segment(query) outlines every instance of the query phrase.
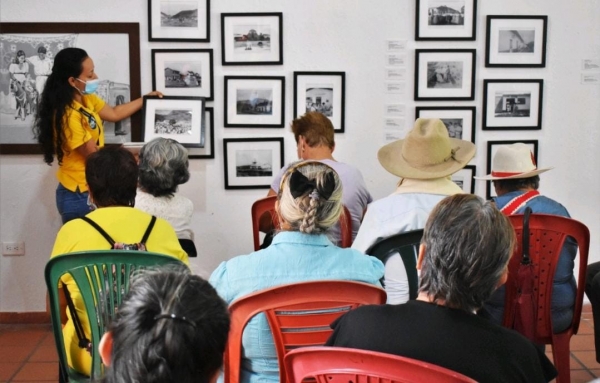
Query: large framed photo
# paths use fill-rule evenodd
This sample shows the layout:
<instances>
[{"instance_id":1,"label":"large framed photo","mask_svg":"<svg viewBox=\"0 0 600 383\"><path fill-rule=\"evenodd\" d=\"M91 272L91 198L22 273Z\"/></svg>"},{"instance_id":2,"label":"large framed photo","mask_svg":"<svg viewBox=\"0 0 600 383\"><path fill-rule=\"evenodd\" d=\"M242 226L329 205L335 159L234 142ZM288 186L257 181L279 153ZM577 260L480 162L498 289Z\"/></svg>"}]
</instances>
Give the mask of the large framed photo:
<instances>
[{"instance_id":1,"label":"large framed photo","mask_svg":"<svg viewBox=\"0 0 600 383\"><path fill-rule=\"evenodd\" d=\"M415 40L419 41L468 40L476 40L476 10L477 0L416 0L416 17Z\"/></svg>"},{"instance_id":2,"label":"large framed photo","mask_svg":"<svg viewBox=\"0 0 600 383\"><path fill-rule=\"evenodd\" d=\"M285 77L275 76L225 76L224 93L224 106L225 116L224 127L255 127L276 128L284 126L285 82Z\"/></svg>"},{"instance_id":3,"label":"large framed photo","mask_svg":"<svg viewBox=\"0 0 600 383\"><path fill-rule=\"evenodd\" d=\"M542 117L543 79L496 79L494 80L484 80L483 99L482 130L537 130L541 129Z\"/></svg>"},{"instance_id":4,"label":"large framed photo","mask_svg":"<svg viewBox=\"0 0 600 383\"><path fill-rule=\"evenodd\" d=\"M225 182L225 189L269 189L277 172L284 166L284 155L283 138L277 137L275 138L252 138L224 139L224 160Z\"/></svg>"},{"instance_id":5,"label":"large framed photo","mask_svg":"<svg viewBox=\"0 0 600 383\"><path fill-rule=\"evenodd\" d=\"M185 147L194 147L201 148L205 147L205 98L197 97L163 96L162 98L154 96L144 96L143 103L143 110L144 142L148 142L157 137L169 138L177 141Z\"/></svg>"},{"instance_id":6,"label":"large framed photo","mask_svg":"<svg viewBox=\"0 0 600 383\"><path fill-rule=\"evenodd\" d=\"M214 111L212 107L205 107L204 128L204 145L201 147L187 147L188 153L188 158L193 159L211 159L215 158L214 145Z\"/></svg>"},{"instance_id":7,"label":"large framed photo","mask_svg":"<svg viewBox=\"0 0 600 383\"><path fill-rule=\"evenodd\" d=\"M37 154L42 153L32 133L32 129L39 99L52 68L54 58L59 51L68 47L79 47L85 49L94 62L96 72L101 80L96 94L112 107L141 97L139 29L139 23L0 23L0 153L5 154ZM103 124L106 143L120 143L141 140L141 113L136 113L131 117L115 123L107 122ZM16 54L21 51L25 53L26 61L18 64Z\"/></svg>"},{"instance_id":8,"label":"large framed photo","mask_svg":"<svg viewBox=\"0 0 600 383\"><path fill-rule=\"evenodd\" d=\"M475 186L474 177L476 174L476 165L467 165L462 169L451 175L451 180L458 186L462 189L464 193L469 194L474 194L475 190Z\"/></svg>"},{"instance_id":9,"label":"large framed photo","mask_svg":"<svg viewBox=\"0 0 600 383\"><path fill-rule=\"evenodd\" d=\"M415 60L415 81L414 100L419 101L463 101L474 100L475 82L475 61L476 51L472 49L417 49Z\"/></svg>"},{"instance_id":10,"label":"large framed photo","mask_svg":"<svg viewBox=\"0 0 600 383\"><path fill-rule=\"evenodd\" d=\"M538 140L511 140L507 141L487 141L487 159L486 174L490 174L492 169L492 162L493 158L496 153L499 146L506 145L511 145L517 143L521 143L525 144L529 146L534 159L534 163L537 164L538 162ZM497 196L497 195L491 181L487 181L486 190L486 199L490 199Z\"/></svg>"},{"instance_id":11,"label":"large framed photo","mask_svg":"<svg viewBox=\"0 0 600 383\"><path fill-rule=\"evenodd\" d=\"M486 24L487 40L485 58L485 67L545 67L546 61L547 16L530 16L488 15Z\"/></svg>"},{"instance_id":12,"label":"large framed photo","mask_svg":"<svg viewBox=\"0 0 600 383\"><path fill-rule=\"evenodd\" d=\"M210 42L210 0L148 0L148 31L149 41L178 42Z\"/></svg>"},{"instance_id":13,"label":"large framed photo","mask_svg":"<svg viewBox=\"0 0 600 383\"><path fill-rule=\"evenodd\" d=\"M213 70L213 49L152 49L152 79L153 89L161 92L166 95L193 97L203 97L208 101L213 100L214 83Z\"/></svg>"},{"instance_id":14,"label":"large framed photo","mask_svg":"<svg viewBox=\"0 0 600 383\"><path fill-rule=\"evenodd\" d=\"M283 13L221 13L222 65L283 65Z\"/></svg>"},{"instance_id":15,"label":"large framed photo","mask_svg":"<svg viewBox=\"0 0 600 383\"><path fill-rule=\"evenodd\" d=\"M294 118L299 117L307 112L314 111L320 112L329 118L332 122L335 133L343 133L345 130L345 72L294 72Z\"/></svg>"},{"instance_id":16,"label":"large framed photo","mask_svg":"<svg viewBox=\"0 0 600 383\"><path fill-rule=\"evenodd\" d=\"M470 141L475 144L475 129L476 107L440 107L416 107L416 118L437 118L442 120L446 126L450 137Z\"/></svg>"}]
</instances>

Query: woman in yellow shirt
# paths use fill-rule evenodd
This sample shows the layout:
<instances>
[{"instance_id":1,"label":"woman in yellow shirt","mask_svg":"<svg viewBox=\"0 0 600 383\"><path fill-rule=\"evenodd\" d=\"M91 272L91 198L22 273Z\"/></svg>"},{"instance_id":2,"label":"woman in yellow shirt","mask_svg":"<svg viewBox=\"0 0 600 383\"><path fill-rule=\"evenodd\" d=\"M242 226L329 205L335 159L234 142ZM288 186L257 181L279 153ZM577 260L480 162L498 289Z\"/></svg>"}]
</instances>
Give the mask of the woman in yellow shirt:
<instances>
[{"instance_id":1,"label":"woman in yellow shirt","mask_svg":"<svg viewBox=\"0 0 600 383\"><path fill-rule=\"evenodd\" d=\"M65 48L56 54L51 74L48 78L41 96L34 127L35 134L44 154L44 161L51 165L55 155L59 165L57 176L59 183L56 193L57 207L64 224L72 219L83 216L89 213L87 186L85 180L85 161L88 155L104 146L103 120L113 122L119 121L130 116L141 108L143 103L142 98L113 107L105 103L101 98L94 94L98 86L98 80L93 61L82 48ZM147 95L163 95L159 92L152 92Z\"/></svg>"}]
</instances>

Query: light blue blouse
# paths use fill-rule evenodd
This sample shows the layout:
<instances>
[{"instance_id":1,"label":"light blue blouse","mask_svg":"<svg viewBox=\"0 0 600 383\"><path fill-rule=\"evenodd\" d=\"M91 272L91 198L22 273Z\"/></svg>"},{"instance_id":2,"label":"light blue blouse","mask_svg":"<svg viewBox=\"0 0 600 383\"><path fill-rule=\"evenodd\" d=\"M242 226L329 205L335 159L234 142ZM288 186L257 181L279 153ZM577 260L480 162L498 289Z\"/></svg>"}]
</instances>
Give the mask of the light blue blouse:
<instances>
[{"instance_id":1,"label":"light blue blouse","mask_svg":"<svg viewBox=\"0 0 600 383\"><path fill-rule=\"evenodd\" d=\"M384 265L377 259L366 255L354 249L343 249L333 245L325 235L310 235L297 232L280 232L274 238L272 243L268 248L246 255L239 256L221 263L210 277L210 282L216 289L221 297L229 304L239 298L257 291L280 285L311 280L351 280L379 285L384 272ZM264 314L259 314L248 323L243 335L243 353L241 383L271 383L279 381L278 363L271 332Z\"/></svg>"}]
</instances>

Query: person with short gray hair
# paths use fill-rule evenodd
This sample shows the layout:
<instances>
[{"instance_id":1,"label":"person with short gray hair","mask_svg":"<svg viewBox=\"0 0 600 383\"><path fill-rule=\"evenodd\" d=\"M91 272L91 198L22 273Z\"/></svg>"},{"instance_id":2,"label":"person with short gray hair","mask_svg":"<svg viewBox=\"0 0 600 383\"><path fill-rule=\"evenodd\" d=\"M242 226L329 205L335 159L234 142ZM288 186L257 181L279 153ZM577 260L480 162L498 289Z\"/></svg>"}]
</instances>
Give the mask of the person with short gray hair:
<instances>
[{"instance_id":1,"label":"person with short gray hair","mask_svg":"<svg viewBox=\"0 0 600 383\"><path fill-rule=\"evenodd\" d=\"M470 194L458 194L444 198L432 211L425 226L417 267L422 270L418 298L399 305L366 305L349 312L331 324L334 331L326 344L330 346L355 348L388 353L419 360L455 371L482 382L547 382L557 376L556 370L548 358L527 339L515 331L504 328L476 315L475 311L482 307L498 286L506 281L509 261L515 245L515 234L510 222L492 203Z\"/></svg>"},{"instance_id":2,"label":"person with short gray hair","mask_svg":"<svg viewBox=\"0 0 600 383\"><path fill-rule=\"evenodd\" d=\"M188 155L187 149L175 140L160 137L154 139L143 146L139 154L139 178L138 189L135 202L135 207L148 213L167 220L173 227L185 251L192 257L196 256L196 250L193 242L194 234L191 228L191 220L194 208L192 201L185 197L175 194L179 185L188 181L190 177Z\"/></svg>"}]
</instances>

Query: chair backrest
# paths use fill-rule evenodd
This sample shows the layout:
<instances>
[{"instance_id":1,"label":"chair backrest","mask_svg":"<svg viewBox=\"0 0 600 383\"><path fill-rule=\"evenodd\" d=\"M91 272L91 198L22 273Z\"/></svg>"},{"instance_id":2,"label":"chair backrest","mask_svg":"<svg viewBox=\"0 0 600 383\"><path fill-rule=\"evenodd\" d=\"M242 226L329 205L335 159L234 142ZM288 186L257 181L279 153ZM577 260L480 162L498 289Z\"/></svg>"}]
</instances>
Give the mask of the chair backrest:
<instances>
[{"instance_id":1,"label":"chair backrest","mask_svg":"<svg viewBox=\"0 0 600 383\"><path fill-rule=\"evenodd\" d=\"M378 352L348 348L330 347L308 347L289 352L285 357L285 367L288 378L288 383L301 383L304 379L312 377L319 383L367 383L419 383L423 382L442 383L451 383L474 382L476 381L457 372L435 365L409 358Z\"/></svg>"},{"instance_id":2,"label":"chair backrest","mask_svg":"<svg viewBox=\"0 0 600 383\"><path fill-rule=\"evenodd\" d=\"M273 226L275 229L279 229L279 220L275 210L275 203L277 199L277 196L270 196L258 200L253 203L251 210L253 236L254 250L257 251L260 249L260 240L259 236L260 230L260 220L263 214L268 212L271 216ZM343 206L343 213L340 217L339 226L340 224L340 247L345 248L351 247L352 243L352 218L349 211L346 206Z\"/></svg>"},{"instance_id":3,"label":"chair backrest","mask_svg":"<svg viewBox=\"0 0 600 383\"><path fill-rule=\"evenodd\" d=\"M564 243L568 236L572 237L577 243L579 250L579 260L578 283L572 322L567 331L577 332L579 325L582 307L589 247L590 236L588 228L583 224L575 220L559 216L542 214L532 214L529 219L529 255L536 271L533 288L534 300L537 304L535 339L541 343L550 343L552 335L551 304L553 281L556 268ZM511 328L510 318L514 317L514 300L518 294L516 281L522 257L523 214L508 216L515 230L517 239L517 246L509 262L509 270L508 279L505 285L505 299L503 325Z\"/></svg>"},{"instance_id":4,"label":"chair backrest","mask_svg":"<svg viewBox=\"0 0 600 383\"><path fill-rule=\"evenodd\" d=\"M377 242L370 247L365 253L381 260L384 264L391 255L398 253L402 260L407 273L409 288L409 299L416 299L418 292L418 282L417 261L420 243L423 235L423 229L419 229L393 235Z\"/></svg>"},{"instance_id":5,"label":"chair backrest","mask_svg":"<svg viewBox=\"0 0 600 383\"><path fill-rule=\"evenodd\" d=\"M63 376L73 375L67 364L61 322L60 301L58 284L61 277L67 273L72 276L80 291L90 323L92 348L92 378L100 379L102 372L102 365L98 350L99 342L122 300L123 296L129 291L131 274L136 270L154 266L170 264L183 264L179 260L173 257L149 252L118 250L102 250L71 253L55 257L49 260L45 268L45 279L49 295L52 324L58 354Z\"/></svg>"},{"instance_id":6,"label":"chair backrest","mask_svg":"<svg viewBox=\"0 0 600 383\"><path fill-rule=\"evenodd\" d=\"M225 352L224 375L224 382L239 382L242 350L242 333L248 321L262 311L266 316L272 332L279 363L281 383L286 382L283 357L289 350L301 347L323 345L331 333L330 324L340 316L352 309L365 304L383 304L386 300L386 292L377 286L359 282L337 281L313 281L284 285L260 291L237 300L230 305L231 327L227 348Z\"/></svg>"}]
</instances>

